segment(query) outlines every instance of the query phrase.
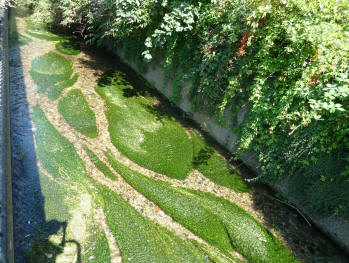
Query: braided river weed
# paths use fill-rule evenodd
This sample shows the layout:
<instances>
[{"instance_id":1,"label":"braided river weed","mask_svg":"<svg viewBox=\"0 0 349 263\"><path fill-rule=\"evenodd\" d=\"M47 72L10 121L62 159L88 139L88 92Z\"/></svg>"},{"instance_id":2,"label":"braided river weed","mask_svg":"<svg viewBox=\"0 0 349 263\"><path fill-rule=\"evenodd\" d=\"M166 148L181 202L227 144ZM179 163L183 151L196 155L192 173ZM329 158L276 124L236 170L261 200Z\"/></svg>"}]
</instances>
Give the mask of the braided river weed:
<instances>
[{"instance_id":1,"label":"braided river weed","mask_svg":"<svg viewBox=\"0 0 349 263\"><path fill-rule=\"evenodd\" d=\"M16 263L76 263L128 263L185 263L296 262L295 257L308 259L314 254L299 252L313 235L300 230L305 225L298 215L277 203L266 201L259 188L247 185L243 178L251 175L244 169L230 165L219 147L203 134L190 122L182 118L180 112L171 107L171 103L149 88L150 85L117 58L86 46L81 50L80 41L73 37L56 34L49 26L32 22L39 17L16 16L12 27L18 26L17 31L13 36L13 47L10 62L12 68L11 101L11 124L14 154L12 158L14 167L15 251ZM311 244L316 243L320 256L327 256L326 240L318 243L311 240ZM337 250L329 249L332 256Z\"/></svg>"},{"instance_id":2,"label":"braided river weed","mask_svg":"<svg viewBox=\"0 0 349 263\"><path fill-rule=\"evenodd\" d=\"M208 146L200 136L193 131L188 134L182 126L161 110L153 103L154 99L149 95L142 96L139 91L126 80L124 75L118 71L109 71L101 79L98 86L95 88L98 94L104 98L107 104L106 114L109 122L109 130L112 142L118 149L140 165L173 178L178 179L185 179L190 171L197 169L210 179L216 183L240 192L244 192L248 191L248 187L241 178L236 170L230 167L212 148Z\"/></svg>"},{"instance_id":3,"label":"braided river weed","mask_svg":"<svg viewBox=\"0 0 349 263\"><path fill-rule=\"evenodd\" d=\"M54 178L67 177L72 179L75 181L82 181L85 179L86 175L83 161L76 152L73 144L58 132L52 124L47 119L44 112L38 106L33 108L33 119L37 130L35 136L37 143L39 159L44 169L51 174Z\"/></svg>"},{"instance_id":4,"label":"braided river weed","mask_svg":"<svg viewBox=\"0 0 349 263\"><path fill-rule=\"evenodd\" d=\"M184 179L187 175L191 168L191 160L193 155L192 144L184 129L176 122L166 115L160 116L153 114L155 107L152 103L151 98L142 96L135 89L125 78L123 74L119 71L112 71L105 74L101 79L95 89L100 96L105 99L107 106L106 114L109 122L109 130L112 142L118 149L140 165L173 178L180 179Z\"/></svg>"},{"instance_id":5,"label":"braided river weed","mask_svg":"<svg viewBox=\"0 0 349 263\"><path fill-rule=\"evenodd\" d=\"M149 178L125 166L118 162L108 153L108 157L114 169L133 187L138 191L157 204L167 213L183 225L211 244L219 248L224 252L228 254L235 249L241 253L247 258L253 262L297 262L286 248L271 234L261 225L242 209L236 205L226 200L207 193L179 187L174 187L167 183Z\"/></svg>"},{"instance_id":6,"label":"braided river weed","mask_svg":"<svg viewBox=\"0 0 349 263\"><path fill-rule=\"evenodd\" d=\"M87 153L90 159L94 164L104 175L105 176L113 180L118 180L117 176L113 173L105 163L99 159L97 155L87 147L85 145L84 149L86 153Z\"/></svg>"},{"instance_id":7,"label":"braided river weed","mask_svg":"<svg viewBox=\"0 0 349 263\"><path fill-rule=\"evenodd\" d=\"M48 53L37 58L33 61L30 73L35 82L38 86L39 92L43 93L47 93L48 97L52 100L56 100L60 95L63 90L73 85L76 81L78 77L76 73L74 76L72 76L73 72L72 61L52 51Z\"/></svg>"},{"instance_id":8,"label":"braided river weed","mask_svg":"<svg viewBox=\"0 0 349 263\"><path fill-rule=\"evenodd\" d=\"M87 136L91 138L96 138L98 134L96 123L96 118L94 112L90 108L84 96L80 90L75 89L72 90L64 97L59 101L58 108L59 111L69 124L78 131Z\"/></svg>"},{"instance_id":9,"label":"braided river weed","mask_svg":"<svg viewBox=\"0 0 349 263\"><path fill-rule=\"evenodd\" d=\"M203 137L195 131L191 131L191 138L193 145L193 152L194 154L192 162L193 168L199 170L203 175L211 180L217 184L230 188L238 192L247 192L249 189L245 182L241 179L241 175L239 174L238 170L235 169L220 156L215 152L213 148L206 144Z\"/></svg>"},{"instance_id":10,"label":"braided river weed","mask_svg":"<svg viewBox=\"0 0 349 263\"><path fill-rule=\"evenodd\" d=\"M120 248L124 262L183 262L214 262L214 258L223 259L223 262L237 262L232 259L228 259L218 251L212 251L210 255L203 249L189 241L183 240L165 228L155 224L151 221L144 217L122 198L107 187L94 182L93 190L88 190L85 185L90 181L86 175L83 162L76 152L73 145L66 138L61 135L47 119L43 111L38 107L34 107L33 118L37 129L36 134L36 139L38 142L38 152L40 161L45 169L57 180L69 179L70 184L76 185L78 190L75 190L74 195L83 195L87 200L90 192L93 198L105 211L108 225L116 239ZM94 260L100 254L100 258L93 262L109 262L107 261L97 261L103 259L108 259L107 244L103 235L97 232L97 236L94 235L86 240L86 248L89 244L93 244L94 251L86 250L88 255L93 255ZM48 249L52 250L56 246L60 246L60 240L57 236L58 244L47 242L43 245L41 239L34 242L32 249L28 251L27 256L32 258L35 253L43 254L44 250ZM102 168L106 175L112 171L106 172L105 167L95 154L86 147L85 149L98 168ZM69 255L65 255L68 260L76 252L72 251ZM57 247L56 255L63 253Z\"/></svg>"},{"instance_id":11,"label":"braided river weed","mask_svg":"<svg viewBox=\"0 0 349 263\"><path fill-rule=\"evenodd\" d=\"M184 240L180 238L165 228L153 223L152 221L144 217L138 212L127 202L107 187L100 185L96 185L99 194L98 197L99 202L106 212L107 221L118 242L123 258L123 262L142 262L146 263L151 262L157 263L176 262L214 262L210 257L192 243Z\"/></svg>"},{"instance_id":12,"label":"braided river weed","mask_svg":"<svg viewBox=\"0 0 349 263\"><path fill-rule=\"evenodd\" d=\"M34 239L31 249L28 250L25 256L28 262L74 262L74 258L78 257L90 262L110 262L110 254L108 244L105 235L95 224L93 217L93 200L86 185L89 181L89 177L87 177L83 162L76 152L72 143L59 133L46 117L44 112L37 105L33 109L33 118L36 129L35 137L37 142L37 148L39 160L43 167L53 178L53 179L44 174L40 174L43 195L45 196L45 212L46 220L61 230L53 234L49 234L52 229L42 229L37 239ZM94 260L88 260L92 255ZM53 256L47 257L48 254Z\"/></svg>"},{"instance_id":13,"label":"braided river weed","mask_svg":"<svg viewBox=\"0 0 349 263\"><path fill-rule=\"evenodd\" d=\"M75 39L66 39L68 40L64 40L57 43L55 47L60 52L67 55L76 55L80 54L81 50L80 49L80 43Z\"/></svg>"}]
</instances>

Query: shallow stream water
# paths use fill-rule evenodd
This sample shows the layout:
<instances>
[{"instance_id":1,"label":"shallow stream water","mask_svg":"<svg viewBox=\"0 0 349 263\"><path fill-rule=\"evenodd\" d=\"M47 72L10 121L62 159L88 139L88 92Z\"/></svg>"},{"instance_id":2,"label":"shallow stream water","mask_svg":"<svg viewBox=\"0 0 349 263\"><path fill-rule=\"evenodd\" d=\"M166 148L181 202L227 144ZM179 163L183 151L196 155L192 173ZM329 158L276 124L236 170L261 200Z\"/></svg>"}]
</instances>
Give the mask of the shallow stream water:
<instances>
[{"instance_id":1,"label":"shallow stream water","mask_svg":"<svg viewBox=\"0 0 349 263\"><path fill-rule=\"evenodd\" d=\"M296 211L265 194L266 189L258 189L247 185L242 178L249 176L247 170L232 166L225 160L221 150L198 132L191 124L184 121L170 107L168 103L148 90L145 83L115 57L102 51L84 47L76 40L50 32L45 26L33 23L24 13L11 10L10 41L11 127L12 131L15 244L16 262L227 262L297 262L346 262L345 256L327 239L313 227L309 226Z\"/></svg>"}]
</instances>

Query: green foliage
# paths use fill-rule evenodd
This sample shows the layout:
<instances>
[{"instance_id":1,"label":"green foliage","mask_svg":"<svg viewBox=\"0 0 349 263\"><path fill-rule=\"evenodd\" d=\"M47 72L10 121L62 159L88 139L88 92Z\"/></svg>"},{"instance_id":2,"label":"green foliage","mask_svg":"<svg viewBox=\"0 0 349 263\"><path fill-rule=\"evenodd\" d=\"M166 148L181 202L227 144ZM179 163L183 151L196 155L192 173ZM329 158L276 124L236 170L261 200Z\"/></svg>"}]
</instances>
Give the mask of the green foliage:
<instances>
[{"instance_id":1,"label":"green foliage","mask_svg":"<svg viewBox=\"0 0 349 263\"><path fill-rule=\"evenodd\" d=\"M17 6L25 6L29 7L35 11L32 17L35 22L43 23L52 25L56 25L60 24L65 26L69 26L74 23L82 23L86 14L85 10L86 5L91 1L87 0L77 0L73 1L67 0L43 0L39 1L33 0L18 0L16 2Z\"/></svg>"},{"instance_id":2,"label":"green foliage","mask_svg":"<svg viewBox=\"0 0 349 263\"><path fill-rule=\"evenodd\" d=\"M38 86L39 92L44 93L48 90L48 97L52 100L56 100L60 95L63 89L67 88L73 85L76 81L78 77L77 75L71 76L73 72L72 63L70 60L54 52L50 52L46 54L41 56L34 59L30 72L31 75L35 82Z\"/></svg>"},{"instance_id":3,"label":"green foliage","mask_svg":"<svg viewBox=\"0 0 349 263\"><path fill-rule=\"evenodd\" d=\"M84 96L80 90L76 89L69 91L69 93L59 101L58 106L58 110L70 125L71 126L81 133L91 138L96 138L98 134L96 123L96 118L94 112L90 108Z\"/></svg>"},{"instance_id":4,"label":"green foliage","mask_svg":"<svg viewBox=\"0 0 349 263\"><path fill-rule=\"evenodd\" d=\"M56 49L60 52L64 54L71 55L76 55L80 54L81 50L80 49L80 44L77 40L73 39L69 39L69 40L62 41L57 43L56 45Z\"/></svg>"},{"instance_id":5,"label":"green foliage","mask_svg":"<svg viewBox=\"0 0 349 263\"><path fill-rule=\"evenodd\" d=\"M216 115L219 121L223 121L223 114L228 111L234 121L240 109L247 112L243 123L235 121L234 129L239 132L240 138L235 151L240 154L247 150L253 150L259 153L259 161L262 174L258 179L270 183L287 176L291 177L300 174L312 181L305 171L319 164L317 154L328 154L334 157L329 159L347 163L334 172L335 182L348 181L349 168L348 159L349 120L348 115L349 71L349 44L348 40L349 28L349 2L345 0L209 0L199 1L151 0L141 1L121 0L115 1L109 0L88 2L79 0L74 2L87 13L85 17L81 16L71 17L74 22L85 21L88 42L105 46L110 50L116 50L123 46L129 59L134 59L139 67L145 69L144 64L149 61L163 61L166 76L165 83L173 80L173 92L171 100L179 100L182 84L191 79L192 85L190 96L194 109ZM300 136L299 140L309 140L305 143L312 146L306 149L307 161L296 159L297 154L289 155L285 152L293 143L298 135L298 130L311 130L316 126L316 133L310 133L305 137ZM314 209L323 212L322 207L329 207L326 199L322 199ZM341 215L348 209L339 208L339 202L336 208L329 208L328 214L338 210ZM279 147L280 143L288 147Z\"/></svg>"},{"instance_id":6,"label":"green foliage","mask_svg":"<svg viewBox=\"0 0 349 263\"><path fill-rule=\"evenodd\" d=\"M228 255L235 249L252 262L297 262L286 248L282 245L280 241L271 234L260 224L238 206L226 200L207 193L179 187L174 187L167 183L152 179L132 170L116 161L109 153L108 158L113 167L131 186L161 207L164 211L180 223L211 244L215 246Z\"/></svg>"}]
</instances>

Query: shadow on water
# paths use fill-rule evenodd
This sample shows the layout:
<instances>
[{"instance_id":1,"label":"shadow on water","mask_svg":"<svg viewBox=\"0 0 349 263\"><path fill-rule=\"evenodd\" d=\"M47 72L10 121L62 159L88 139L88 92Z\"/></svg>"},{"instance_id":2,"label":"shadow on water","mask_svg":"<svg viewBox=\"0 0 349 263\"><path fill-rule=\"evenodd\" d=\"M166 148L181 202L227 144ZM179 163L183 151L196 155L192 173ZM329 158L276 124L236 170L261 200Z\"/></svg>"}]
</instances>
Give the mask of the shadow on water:
<instances>
[{"instance_id":1,"label":"shadow on water","mask_svg":"<svg viewBox=\"0 0 349 263\"><path fill-rule=\"evenodd\" d=\"M21 55L19 47L16 45L9 51L10 65L10 90L11 112L11 127L13 178L14 227L15 251L15 261L19 263L26 262L55 262L57 256L63 253L65 245L72 242L76 245L78 254L77 262L81 262L80 255L80 244L73 240L66 240L66 236L67 222L53 219L47 221L45 211L45 197L42 191L42 180L37 164L37 159L34 140L34 133L35 129L32 125L29 107L26 97L27 89L24 80ZM16 10L11 9L9 18L10 20L10 38L15 40L18 36L15 18ZM49 236L59 234L63 237L59 243L54 243L49 240ZM18 15L22 16L25 14L21 13Z\"/></svg>"}]
</instances>

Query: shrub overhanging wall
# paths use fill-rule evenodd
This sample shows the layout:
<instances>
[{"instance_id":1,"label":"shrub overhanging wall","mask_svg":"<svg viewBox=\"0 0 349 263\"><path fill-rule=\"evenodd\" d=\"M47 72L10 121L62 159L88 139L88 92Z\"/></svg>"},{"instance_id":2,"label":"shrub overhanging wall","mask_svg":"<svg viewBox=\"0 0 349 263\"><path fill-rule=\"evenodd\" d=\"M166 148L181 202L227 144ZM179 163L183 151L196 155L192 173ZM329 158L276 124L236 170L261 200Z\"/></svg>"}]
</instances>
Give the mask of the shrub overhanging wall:
<instances>
[{"instance_id":1,"label":"shrub overhanging wall","mask_svg":"<svg viewBox=\"0 0 349 263\"><path fill-rule=\"evenodd\" d=\"M173 81L172 101L178 100L182 84L189 80L193 83L190 93L193 109L211 114L223 122L223 114L227 108L231 109L231 117L236 123L235 130L241 135L235 153L240 154L246 150L253 149L259 153L259 164L262 172L256 180L271 183L289 176L294 194L303 195L305 205L309 208L324 214L348 214L349 167L348 163L349 133L348 103L349 87L349 2L345 0L190 0L177 1L173 0L76 0L72 1L60 0L26 1L20 1L35 8L34 16L37 20L76 28L88 43L95 44L114 50L122 45L126 52L140 68L146 69L147 62L154 60L162 63L166 73L166 81ZM241 107L248 107L248 113L244 122L239 126L235 115Z\"/></svg>"}]
</instances>

